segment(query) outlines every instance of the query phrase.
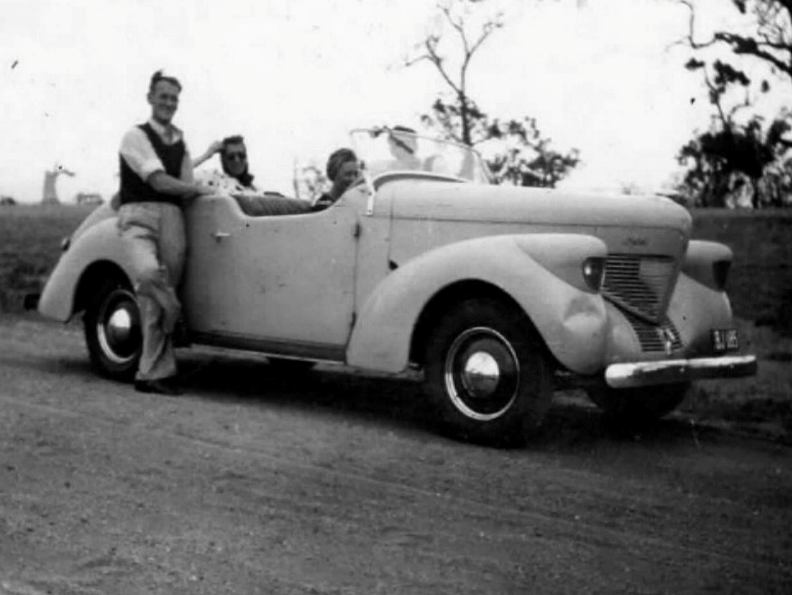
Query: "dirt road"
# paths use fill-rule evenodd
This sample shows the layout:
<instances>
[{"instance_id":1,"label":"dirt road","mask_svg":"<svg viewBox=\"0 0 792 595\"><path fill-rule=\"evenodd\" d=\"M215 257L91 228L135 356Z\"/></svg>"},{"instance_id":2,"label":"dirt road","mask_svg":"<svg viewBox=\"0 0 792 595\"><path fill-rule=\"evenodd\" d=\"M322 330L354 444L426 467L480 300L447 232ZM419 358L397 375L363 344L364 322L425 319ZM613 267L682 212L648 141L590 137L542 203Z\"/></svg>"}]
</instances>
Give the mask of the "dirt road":
<instances>
[{"instance_id":1,"label":"dirt road","mask_svg":"<svg viewBox=\"0 0 792 595\"><path fill-rule=\"evenodd\" d=\"M206 351L180 353L189 389L181 398L139 394L130 387L95 377L88 368L80 327L44 323L33 317L0 317L0 591L1 595L184 593L440 593L723 592L755 593L792 592L792 448L692 427L683 418L673 419L642 436L620 436L607 429L596 411L572 399L553 407L545 435L526 449L502 451L453 442L437 435L426 421L417 386L408 381L349 376L327 366L296 380L277 376L261 358Z\"/></svg>"}]
</instances>

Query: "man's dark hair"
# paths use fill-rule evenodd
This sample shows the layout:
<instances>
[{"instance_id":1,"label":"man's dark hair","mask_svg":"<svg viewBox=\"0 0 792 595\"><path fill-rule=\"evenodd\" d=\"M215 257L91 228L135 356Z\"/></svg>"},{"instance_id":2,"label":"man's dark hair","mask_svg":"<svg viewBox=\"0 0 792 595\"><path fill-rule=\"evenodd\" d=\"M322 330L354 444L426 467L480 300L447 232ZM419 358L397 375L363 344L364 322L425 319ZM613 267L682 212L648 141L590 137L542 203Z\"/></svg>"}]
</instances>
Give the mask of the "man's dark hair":
<instances>
[{"instance_id":1,"label":"man's dark hair","mask_svg":"<svg viewBox=\"0 0 792 595\"><path fill-rule=\"evenodd\" d=\"M222 144L222 152L224 153L229 145L244 144L244 137L241 135L233 135L224 138L221 142Z\"/></svg>"},{"instance_id":2,"label":"man's dark hair","mask_svg":"<svg viewBox=\"0 0 792 595\"><path fill-rule=\"evenodd\" d=\"M222 168L225 174L236 178L244 187L250 187L254 176L249 173L249 166L246 159L244 163L244 171L235 177L228 169L227 164L227 160L221 159ZM233 135L224 138L221 142L222 146L221 151L221 157L225 157L229 145L244 144L244 137L240 135Z\"/></svg>"},{"instance_id":3,"label":"man's dark hair","mask_svg":"<svg viewBox=\"0 0 792 595\"><path fill-rule=\"evenodd\" d=\"M163 74L162 70L157 70L152 76L150 80L149 93L153 92L155 87L158 82L164 81L169 83L177 87L181 92L182 87L179 81L175 77Z\"/></svg>"},{"instance_id":4,"label":"man's dark hair","mask_svg":"<svg viewBox=\"0 0 792 595\"><path fill-rule=\"evenodd\" d=\"M340 148L335 151L329 156L326 168L326 173L329 180L334 181L342 165L347 162L352 161L357 162L358 160L357 156L351 149L345 148Z\"/></svg>"}]
</instances>

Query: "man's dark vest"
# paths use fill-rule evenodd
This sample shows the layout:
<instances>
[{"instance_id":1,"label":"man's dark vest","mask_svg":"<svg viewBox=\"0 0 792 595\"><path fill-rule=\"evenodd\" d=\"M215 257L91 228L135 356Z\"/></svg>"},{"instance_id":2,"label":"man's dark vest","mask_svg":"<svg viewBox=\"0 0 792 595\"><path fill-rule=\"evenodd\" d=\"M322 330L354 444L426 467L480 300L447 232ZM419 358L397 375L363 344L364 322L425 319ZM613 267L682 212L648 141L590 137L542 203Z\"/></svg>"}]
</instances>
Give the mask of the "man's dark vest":
<instances>
[{"instance_id":1,"label":"man's dark vest","mask_svg":"<svg viewBox=\"0 0 792 595\"><path fill-rule=\"evenodd\" d=\"M163 202L180 205L180 199L176 196L155 191L147 182L140 178L125 161L123 156L119 156L120 162L120 194L121 204L137 202ZM182 138L173 145L166 145L148 122L138 126L146 135L164 167L167 174L175 178L180 178L182 164L186 149Z\"/></svg>"}]
</instances>

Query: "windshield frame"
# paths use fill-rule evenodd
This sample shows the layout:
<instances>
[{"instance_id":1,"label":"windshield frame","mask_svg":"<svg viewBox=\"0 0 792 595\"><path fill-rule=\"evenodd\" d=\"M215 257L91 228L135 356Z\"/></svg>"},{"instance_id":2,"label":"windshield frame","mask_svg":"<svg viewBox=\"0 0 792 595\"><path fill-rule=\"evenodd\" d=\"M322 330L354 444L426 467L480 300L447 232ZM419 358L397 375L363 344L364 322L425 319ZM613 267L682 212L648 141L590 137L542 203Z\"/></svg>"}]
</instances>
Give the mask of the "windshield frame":
<instances>
[{"instance_id":1,"label":"windshield frame","mask_svg":"<svg viewBox=\"0 0 792 595\"><path fill-rule=\"evenodd\" d=\"M401 179L409 177L444 180L451 182L493 184L495 179L481 154L474 147L452 140L428 136L414 132L386 127L358 128L349 131L352 145L361 163L361 170L364 176L370 180L372 188L377 188L388 179ZM415 167L390 168L391 164L378 160L372 160L380 167L372 169L367 162L369 156L364 141L374 140L383 135L390 140L399 137L408 137L427 146L440 149L418 159L411 152L407 159L416 159ZM471 175L467 177L449 171L426 169L428 163L443 156L442 148L451 148L450 154L455 152L465 160L468 154L472 159ZM393 163L399 160L394 157ZM384 166L389 169L378 169ZM405 146L397 140L397 144Z\"/></svg>"}]
</instances>

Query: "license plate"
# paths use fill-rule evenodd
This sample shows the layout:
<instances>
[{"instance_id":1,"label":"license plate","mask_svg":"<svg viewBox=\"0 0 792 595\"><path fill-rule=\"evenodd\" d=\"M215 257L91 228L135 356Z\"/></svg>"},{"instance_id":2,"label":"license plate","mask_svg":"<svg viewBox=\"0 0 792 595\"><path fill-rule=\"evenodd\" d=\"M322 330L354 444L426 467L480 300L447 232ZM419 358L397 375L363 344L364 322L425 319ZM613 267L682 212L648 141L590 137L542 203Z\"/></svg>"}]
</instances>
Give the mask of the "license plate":
<instances>
[{"instance_id":1,"label":"license plate","mask_svg":"<svg viewBox=\"0 0 792 595\"><path fill-rule=\"evenodd\" d=\"M711 333L712 337L712 342L714 351L720 353L730 351L735 351L739 349L739 343L737 329L713 329Z\"/></svg>"}]
</instances>

